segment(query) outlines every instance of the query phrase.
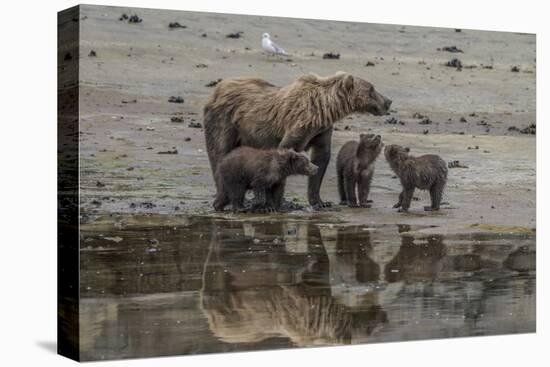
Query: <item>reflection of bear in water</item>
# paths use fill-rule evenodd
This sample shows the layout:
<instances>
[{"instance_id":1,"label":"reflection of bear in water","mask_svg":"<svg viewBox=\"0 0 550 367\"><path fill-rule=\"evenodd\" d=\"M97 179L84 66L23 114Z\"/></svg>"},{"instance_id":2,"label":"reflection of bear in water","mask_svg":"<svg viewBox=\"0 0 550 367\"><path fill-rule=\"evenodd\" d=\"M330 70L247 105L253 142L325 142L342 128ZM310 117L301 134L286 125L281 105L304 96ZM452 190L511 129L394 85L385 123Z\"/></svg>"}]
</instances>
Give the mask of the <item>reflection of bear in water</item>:
<instances>
[{"instance_id":1,"label":"reflection of bear in water","mask_svg":"<svg viewBox=\"0 0 550 367\"><path fill-rule=\"evenodd\" d=\"M360 138L359 142L353 141L349 141L343 145L338 154L336 164L338 183L338 188L341 201L340 205L347 205L351 207L357 207L356 185L359 198L359 206L364 207L370 207L368 197L374 172L374 164L383 146L380 135L368 134L360 134Z\"/></svg>"},{"instance_id":2,"label":"reflection of bear in water","mask_svg":"<svg viewBox=\"0 0 550 367\"><path fill-rule=\"evenodd\" d=\"M344 264L353 271L353 281L360 283L375 282L380 279L380 266L374 261L370 257L372 250L370 235L369 231L365 231L363 226L350 226L338 228L336 235L336 245L335 252L336 262ZM335 267L336 264L331 263L331 266Z\"/></svg>"},{"instance_id":3,"label":"reflection of bear in water","mask_svg":"<svg viewBox=\"0 0 550 367\"><path fill-rule=\"evenodd\" d=\"M234 212L243 208L246 191L250 189L262 193L265 199L265 203L259 204L263 207L271 208L275 210L279 209L284 193L286 178L291 175L314 175L317 171L318 167L312 164L307 157L292 150L261 150L248 147L240 147L227 154L219 164L216 173L218 193L214 203L214 208L220 212L230 202Z\"/></svg>"},{"instance_id":4,"label":"reflection of bear in water","mask_svg":"<svg viewBox=\"0 0 550 367\"><path fill-rule=\"evenodd\" d=\"M439 236L432 236L425 239L423 243L415 243L415 238L404 234L401 238L402 243L398 253L395 256L385 267L385 278L389 282L428 280L433 280L438 277L441 265L441 261L446 255L446 247L443 242L443 237Z\"/></svg>"},{"instance_id":5,"label":"reflection of bear in water","mask_svg":"<svg viewBox=\"0 0 550 367\"><path fill-rule=\"evenodd\" d=\"M287 337L297 346L326 345L351 343L355 338L370 335L376 327L386 321L386 314L378 305L371 302L362 304L353 309L341 304L332 296L329 281L329 260L323 245L318 227L312 224L302 225L308 229L292 231L282 223L257 224L253 230L247 229L248 233L253 232L255 236L246 238L244 231L238 235L239 241L235 241L235 231L221 231L215 229L211 251L205 267L201 304L213 333L223 341L234 343L257 342L274 337ZM307 239L307 250L303 253L288 253L285 245L272 245L275 238L284 238L289 233L304 234Z\"/></svg>"},{"instance_id":6,"label":"reflection of bear in water","mask_svg":"<svg viewBox=\"0 0 550 367\"><path fill-rule=\"evenodd\" d=\"M417 157L409 155L409 149L398 145L390 145L385 148L384 154L391 168L400 179L403 189L399 196L399 200L394 206L394 208L400 208L399 211L406 211L409 209L414 192L416 188L423 190L430 190L431 206L424 206L425 211L439 210L444 189L446 185L448 169L447 165L443 159L437 155L430 154Z\"/></svg>"}]
</instances>

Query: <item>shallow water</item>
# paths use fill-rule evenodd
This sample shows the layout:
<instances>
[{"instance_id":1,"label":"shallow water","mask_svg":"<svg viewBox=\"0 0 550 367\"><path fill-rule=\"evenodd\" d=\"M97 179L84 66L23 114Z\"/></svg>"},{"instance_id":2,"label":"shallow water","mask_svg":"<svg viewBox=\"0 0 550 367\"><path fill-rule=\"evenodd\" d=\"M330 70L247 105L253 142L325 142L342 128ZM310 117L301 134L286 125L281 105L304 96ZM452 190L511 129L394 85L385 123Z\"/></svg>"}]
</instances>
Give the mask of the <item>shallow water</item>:
<instances>
[{"instance_id":1,"label":"shallow water","mask_svg":"<svg viewBox=\"0 0 550 367\"><path fill-rule=\"evenodd\" d=\"M316 219L292 218L244 221L198 217L168 225L145 221L128 225L85 226L81 233L81 290L80 315L81 359L88 360L349 344L497 334L535 332L535 236L502 235L482 236L467 235L439 236L414 235L422 227L398 226L348 226Z\"/></svg>"}]
</instances>

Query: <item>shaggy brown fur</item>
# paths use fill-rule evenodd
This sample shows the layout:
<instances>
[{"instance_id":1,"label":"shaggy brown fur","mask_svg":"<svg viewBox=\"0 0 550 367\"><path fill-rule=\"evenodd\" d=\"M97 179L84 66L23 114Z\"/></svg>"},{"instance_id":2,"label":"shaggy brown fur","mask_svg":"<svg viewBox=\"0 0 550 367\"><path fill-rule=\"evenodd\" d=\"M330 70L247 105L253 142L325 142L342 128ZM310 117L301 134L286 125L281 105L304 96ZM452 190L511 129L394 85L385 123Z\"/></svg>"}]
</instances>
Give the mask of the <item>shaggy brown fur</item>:
<instances>
[{"instance_id":1,"label":"shaggy brown fur","mask_svg":"<svg viewBox=\"0 0 550 367\"><path fill-rule=\"evenodd\" d=\"M383 146L380 135L368 134L360 134L360 138L359 142L353 141L349 141L343 145L338 154L336 166L338 182L338 188L341 201L340 205L347 205L350 207L357 207L356 186L359 196L359 206L364 207L370 207L368 196L374 172L374 163L381 151Z\"/></svg>"},{"instance_id":2,"label":"shaggy brown fur","mask_svg":"<svg viewBox=\"0 0 550 367\"><path fill-rule=\"evenodd\" d=\"M446 162L437 155L432 154L415 157L409 154L409 149L398 145L390 145L385 148L385 156L392 169L400 179L403 189L400 195L398 203L394 205L394 208L400 208L399 211L408 211L416 187L422 190L429 190L431 199L431 206L425 206L424 210L428 211L435 210L439 210L443 192L446 184L448 170Z\"/></svg>"},{"instance_id":3,"label":"shaggy brown fur","mask_svg":"<svg viewBox=\"0 0 550 367\"><path fill-rule=\"evenodd\" d=\"M214 208L220 212L228 203L232 204L233 211L237 211L243 208L246 191L251 188L257 192L262 192L266 202L262 206L279 210L284 193L286 178L291 175L312 175L316 173L318 168L310 162L307 156L298 153L293 150L260 150L248 147L240 147L229 153L220 163L217 169L216 178L218 193L214 203Z\"/></svg>"},{"instance_id":4,"label":"shaggy brown fur","mask_svg":"<svg viewBox=\"0 0 550 367\"><path fill-rule=\"evenodd\" d=\"M288 86L278 87L258 78L248 78L226 79L219 83L204 108L204 122L206 146L213 173L222 158L237 146L247 146L264 149L275 148L293 148L297 151L311 150L311 161L320 168L317 174L309 178L308 189L308 198L311 205L315 207L327 206L320 199L319 191L330 157L331 136L333 124L347 115L357 112L385 115L392 101L378 93L369 82L346 73L338 73L333 76L325 78L309 75L302 76Z\"/></svg>"}]
</instances>

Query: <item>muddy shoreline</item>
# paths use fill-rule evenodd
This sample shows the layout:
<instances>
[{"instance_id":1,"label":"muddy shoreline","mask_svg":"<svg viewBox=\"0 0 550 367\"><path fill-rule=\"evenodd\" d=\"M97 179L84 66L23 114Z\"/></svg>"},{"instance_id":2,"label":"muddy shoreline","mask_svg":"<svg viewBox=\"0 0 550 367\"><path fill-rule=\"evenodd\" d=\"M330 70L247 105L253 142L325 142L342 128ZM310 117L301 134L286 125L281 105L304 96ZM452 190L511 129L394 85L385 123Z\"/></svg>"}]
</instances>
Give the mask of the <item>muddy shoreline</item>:
<instances>
[{"instance_id":1,"label":"muddy shoreline","mask_svg":"<svg viewBox=\"0 0 550 367\"><path fill-rule=\"evenodd\" d=\"M331 162L321 190L323 199L337 202L334 159L342 144L364 132L381 134L386 144L397 143L409 146L414 154L437 153L449 162L457 160L469 168L451 168L444 209L439 213L429 214L420 211L428 198L426 193L416 192L420 201L413 203L410 214L399 214L390 208L400 188L383 157L378 160L372 189L373 209L361 210L338 207L322 215L333 215L344 221L370 223L407 223L467 228L476 224L519 226L532 230L535 226L535 135L520 133L535 122L535 35L494 32L370 24L161 11L157 10L83 6L81 16L80 97L80 198L82 223L90 223L103 216L165 215L167 219L181 215L216 215L211 208L214 190L201 127L203 106L212 89L209 84L220 79L236 76L258 76L282 86L307 72L328 75L343 70L367 79L394 101L390 115L379 117L354 114L335 125ZM267 30L291 55L287 58L269 58L260 48L260 35ZM292 178L285 198L305 205L305 178ZM137 15L141 22L119 21L122 13ZM445 66L454 57L461 61L462 68ZM339 59L322 59L328 51L340 55ZM170 103L172 97L181 97L184 103ZM307 209L292 215L311 216ZM437 49L456 46L451 52ZM239 37L231 38L226 35L239 32ZM169 27L176 21L179 27Z\"/></svg>"}]
</instances>

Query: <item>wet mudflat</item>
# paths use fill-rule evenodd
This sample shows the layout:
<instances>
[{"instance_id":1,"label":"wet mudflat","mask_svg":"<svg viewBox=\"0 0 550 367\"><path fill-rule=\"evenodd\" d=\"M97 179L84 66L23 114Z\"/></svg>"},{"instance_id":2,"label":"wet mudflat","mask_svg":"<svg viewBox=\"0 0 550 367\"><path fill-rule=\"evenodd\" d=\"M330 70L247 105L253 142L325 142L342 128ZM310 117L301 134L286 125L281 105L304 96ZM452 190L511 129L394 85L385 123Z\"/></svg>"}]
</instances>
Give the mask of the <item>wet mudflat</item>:
<instances>
[{"instance_id":1,"label":"wet mudflat","mask_svg":"<svg viewBox=\"0 0 550 367\"><path fill-rule=\"evenodd\" d=\"M352 225L335 221L333 216L313 215L308 217L288 215L258 218L242 218L141 216L100 219L81 227L81 287L80 320L81 356L83 360L123 358L382 342L451 337L535 332L535 234L527 232L476 232L440 235L435 227L403 225Z\"/></svg>"}]
</instances>

